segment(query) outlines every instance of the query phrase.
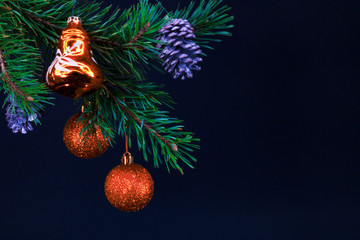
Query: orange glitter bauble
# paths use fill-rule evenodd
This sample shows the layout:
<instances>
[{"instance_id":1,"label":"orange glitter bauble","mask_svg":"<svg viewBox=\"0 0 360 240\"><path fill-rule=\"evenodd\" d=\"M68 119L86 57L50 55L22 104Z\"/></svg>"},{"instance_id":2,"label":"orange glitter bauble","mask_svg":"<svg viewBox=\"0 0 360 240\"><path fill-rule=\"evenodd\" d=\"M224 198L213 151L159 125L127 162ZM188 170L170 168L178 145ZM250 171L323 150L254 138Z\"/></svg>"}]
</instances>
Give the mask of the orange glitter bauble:
<instances>
[{"instance_id":1,"label":"orange glitter bauble","mask_svg":"<svg viewBox=\"0 0 360 240\"><path fill-rule=\"evenodd\" d=\"M75 16L68 17L67 27L63 30L57 43L57 48L56 55L46 74L46 82L50 89L62 95L74 98L78 98L99 88L102 86L104 80L102 71L95 61L91 48L90 39L86 32L82 27L80 18Z\"/></svg>"},{"instance_id":2,"label":"orange glitter bauble","mask_svg":"<svg viewBox=\"0 0 360 240\"><path fill-rule=\"evenodd\" d=\"M104 153L108 148L110 144L108 140L103 135L99 127L92 131L90 130L85 131L83 134L80 134L85 125L84 122L78 120L82 113L77 113L68 120L64 128L63 135L63 139L66 146L71 153L78 157L87 159L94 158Z\"/></svg>"},{"instance_id":3,"label":"orange glitter bauble","mask_svg":"<svg viewBox=\"0 0 360 240\"><path fill-rule=\"evenodd\" d=\"M139 210L145 207L150 201L153 195L154 189L154 183L152 178L149 172L145 168L138 164L134 163L129 163L127 164L121 164L113 168L109 173L106 178L105 183L105 194L109 202L116 208L123 211L130 212L134 212Z\"/></svg>"}]
</instances>

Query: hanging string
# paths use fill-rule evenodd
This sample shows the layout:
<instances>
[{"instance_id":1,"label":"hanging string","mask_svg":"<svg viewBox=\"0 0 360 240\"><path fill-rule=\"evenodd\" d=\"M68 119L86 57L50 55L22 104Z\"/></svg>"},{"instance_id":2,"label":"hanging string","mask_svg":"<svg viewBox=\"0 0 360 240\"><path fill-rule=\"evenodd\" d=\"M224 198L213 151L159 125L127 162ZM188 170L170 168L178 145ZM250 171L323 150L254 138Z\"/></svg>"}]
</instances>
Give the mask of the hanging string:
<instances>
[{"instance_id":1,"label":"hanging string","mask_svg":"<svg viewBox=\"0 0 360 240\"><path fill-rule=\"evenodd\" d=\"M128 143L127 128L127 122L125 122L125 133L124 131L125 139L125 146L126 150L125 154L129 153L128 148ZM125 105L125 101L124 92L123 94L123 99Z\"/></svg>"},{"instance_id":2,"label":"hanging string","mask_svg":"<svg viewBox=\"0 0 360 240\"><path fill-rule=\"evenodd\" d=\"M74 16L74 12L75 8L78 4L78 0L75 0L72 10L72 16ZM79 8L78 10L78 16L79 14Z\"/></svg>"},{"instance_id":3,"label":"hanging string","mask_svg":"<svg viewBox=\"0 0 360 240\"><path fill-rule=\"evenodd\" d=\"M128 148L128 140L127 131L126 129L125 131L125 146L126 150L125 154L128 153L129 153ZM127 127L125 128L127 129Z\"/></svg>"}]
</instances>

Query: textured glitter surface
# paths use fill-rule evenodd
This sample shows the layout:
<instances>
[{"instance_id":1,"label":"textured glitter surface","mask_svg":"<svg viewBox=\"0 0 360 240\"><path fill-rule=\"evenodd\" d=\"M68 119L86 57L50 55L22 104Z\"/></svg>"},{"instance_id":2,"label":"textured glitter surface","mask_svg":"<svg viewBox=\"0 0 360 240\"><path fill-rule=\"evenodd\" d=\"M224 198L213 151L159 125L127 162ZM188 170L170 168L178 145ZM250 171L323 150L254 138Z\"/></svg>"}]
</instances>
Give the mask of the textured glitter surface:
<instances>
[{"instance_id":1,"label":"textured glitter surface","mask_svg":"<svg viewBox=\"0 0 360 240\"><path fill-rule=\"evenodd\" d=\"M69 151L77 157L89 159L90 158L94 158L104 153L110 145L108 139L104 138L101 132L100 128L96 128L96 132L89 134L85 131L81 137L80 134L85 124L82 122L77 122L81 114L82 113L77 113L68 120L64 128L63 137L64 142ZM101 149L98 147L100 143ZM87 139L84 141L83 139Z\"/></svg>"},{"instance_id":2,"label":"textured glitter surface","mask_svg":"<svg viewBox=\"0 0 360 240\"><path fill-rule=\"evenodd\" d=\"M115 207L120 210L128 212L134 212L139 210L145 207L150 201L153 195L154 189L154 183L152 178L149 172L145 168L138 164L133 163L128 165L121 164L113 168L109 173L106 178L105 183L105 194L110 203Z\"/></svg>"}]
</instances>

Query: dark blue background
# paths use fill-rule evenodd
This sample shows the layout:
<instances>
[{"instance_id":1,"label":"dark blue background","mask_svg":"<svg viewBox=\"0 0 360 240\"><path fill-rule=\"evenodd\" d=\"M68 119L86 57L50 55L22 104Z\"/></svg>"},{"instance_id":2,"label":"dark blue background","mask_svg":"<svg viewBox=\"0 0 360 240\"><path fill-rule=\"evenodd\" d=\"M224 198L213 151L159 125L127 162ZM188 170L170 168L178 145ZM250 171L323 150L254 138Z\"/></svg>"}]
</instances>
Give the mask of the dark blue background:
<instances>
[{"instance_id":1,"label":"dark blue background","mask_svg":"<svg viewBox=\"0 0 360 240\"><path fill-rule=\"evenodd\" d=\"M227 0L235 18L232 38L223 38L223 43L214 45L217 51L207 51L208 56L202 64L202 71L189 80L182 81L154 72L149 75L149 80L167 84L166 89L178 103L172 114L183 119L188 130L195 131L201 139L201 150L196 153L198 160L195 170L186 169L183 176L174 171L169 175L165 168L155 169L151 162L146 164L136 149L131 149L135 159L149 170L155 182L155 194L149 205L138 213L126 213L118 211L107 202L103 190L104 180L109 170L119 163L124 149L121 138L117 139L118 144L99 158L88 160L77 159L67 151L62 141L63 127L68 118L77 112L73 100L57 96L55 107L48 106L42 125L29 135L14 135L7 128L5 118L0 118L1 137L0 152L0 239L75 239L252 239L256 240L321 239L360 239L359 219L360 209L360 124L359 41L359 1L277 0ZM107 1L124 8L138 1ZM165 8L175 9L179 1L164 1ZM184 7L190 1L181 1Z\"/></svg>"}]
</instances>

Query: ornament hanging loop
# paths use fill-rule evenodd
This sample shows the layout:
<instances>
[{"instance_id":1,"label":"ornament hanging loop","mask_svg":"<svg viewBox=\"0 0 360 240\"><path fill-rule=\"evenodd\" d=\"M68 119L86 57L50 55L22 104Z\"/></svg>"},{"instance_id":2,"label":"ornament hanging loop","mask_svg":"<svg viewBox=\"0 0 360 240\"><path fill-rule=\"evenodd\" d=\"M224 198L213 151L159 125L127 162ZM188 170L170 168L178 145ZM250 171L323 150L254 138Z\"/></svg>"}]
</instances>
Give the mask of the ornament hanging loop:
<instances>
[{"instance_id":1,"label":"ornament hanging loop","mask_svg":"<svg viewBox=\"0 0 360 240\"><path fill-rule=\"evenodd\" d=\"M128 165L133 163L134 162L133 155L132 157L131 153L127 152L123 154L121 158L121 163L125 165Z\"/></svg>"}]
</instances>

